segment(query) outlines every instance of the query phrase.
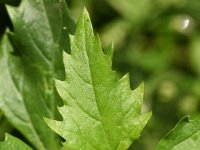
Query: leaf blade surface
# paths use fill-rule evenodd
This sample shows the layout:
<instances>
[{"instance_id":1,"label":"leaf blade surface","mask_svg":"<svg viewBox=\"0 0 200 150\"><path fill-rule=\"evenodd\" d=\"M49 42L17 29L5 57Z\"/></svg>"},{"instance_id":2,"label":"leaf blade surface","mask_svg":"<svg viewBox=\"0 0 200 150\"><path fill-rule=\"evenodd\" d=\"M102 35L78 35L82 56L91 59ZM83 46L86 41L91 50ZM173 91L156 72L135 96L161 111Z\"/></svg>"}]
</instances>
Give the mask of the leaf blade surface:
<instances>
[{"instance_id":1,"label":"leaf blade surface","mask_svg":"<svg viewBox=\"0 0 200 150\"><path fill-rule=\"evenodd\" d=\"M58 121L46 119L45 120L49 126L66 140L64 144L67 148L76 149L96 149L103 150L107 149L118 150L124 150L128 148L133 141L139 137L141 131L150 117L151 113L141 114L141 110L143 94L143 83L139 88L134 91L131 91L129 85L129 78L126 74L122 79L118 80L115 72L111 68L112 47L110 47L110 52L103 53L98 35L94 35L89 16L85 9L79 20L77 27L75 36L71 36L71 56L64 52L64 61L66 76L65 81L56 80L56 86L58 91L64 102L64 106L58 109L63 117L63 121Z\"/></svg>"},{"instance_id":2,"label":"leaf blade surface","mask_svg":"<svg viewBox=\"0 0 200 150\"><path fill-rule=\"evenodd\" d=\"M23 142L17 138L8 134L6 134L5 140L2 142L0 142L0 149L3 150L15 150L13 149L18 150L32 150L30 147Z\"/></svg>"},{"instance_id":3,"label":"leaf blade surface","mask_svg":"<svg viewBox=\"0 0 200 150\"><path fill-rule=\"evenodd\" d=\"M188 115L181 120L180 121L166 136L161 139L157 146L157 150L170 150L168 149L175 150L183 150L187 149L198 150L200 146L200 124L200 119L191 120L190 121Z\"/></svg>"},{"instance_id":4,"label":"leaf blade surface","mask_svg":"<svg viewBox=\"0 0 200 150\"><path fill-rule=\"evenodd\" d=\"M70 17L68 8L64 0L41 0L37 1L33 0L23 0L18 7L6 6L14 28L14 32L9 32L9 40L6 36L1 44L2 53L0 69L3 70L0 79L0 85L1 89L0 94L0 106L6 116L13 126L19 130L35 148L43 150L44 149L57 149L60 144L58 144L59 139L47 126L43 120L43 116L48 116L52 118L59 117L59 113L57 112L56 107L61 101L55 89L54 77L63 78L64 74L64 67L62 61L62 50L69 50L68 33L73 33L74 22L72 18ZM11 40L12 46L10 43Z\"/></svg>"}]
</instances>

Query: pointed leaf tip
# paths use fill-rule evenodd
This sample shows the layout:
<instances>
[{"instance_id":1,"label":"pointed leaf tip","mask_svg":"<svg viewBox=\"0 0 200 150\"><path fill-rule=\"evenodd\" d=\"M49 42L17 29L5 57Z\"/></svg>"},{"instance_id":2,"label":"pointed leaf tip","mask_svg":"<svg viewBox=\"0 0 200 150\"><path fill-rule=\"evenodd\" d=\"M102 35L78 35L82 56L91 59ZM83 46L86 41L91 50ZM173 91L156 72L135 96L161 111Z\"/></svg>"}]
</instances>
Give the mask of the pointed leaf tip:
<instances>
[{"instance_id":1,"label":"pointed leaf tip","mask_svg":"<svg viewBox=\"0 0 200 150\"><path fill-rule=\"evenodd\" d=\"M107 46L108 47L104 49L104 50L105 55L109 55L107 56L111 57L112 60L114 49L114 45L115 44L111 43Z\"/></svg>"},{"instance_id":2,"label":"pointed leaf tip","mask_svg":"<svg viewBox=\"0 0 200 150\"><path fill-rule=\"evenodd\" d=\"M83 15L89 19L90 19L89 14L85 6L83 10Z\"/></svg>"},{"instance_id":3,"label":"pointed leaf tip","mask_svg":"<svg viewBox=\"0 0 200 150\"><path fill-rule=\"evenodd\" d=\"M86 8L84 6L84 8L80 16L80 17L79 21L83 22L81 21L86 22L90 22L91 24L90 17L90 16Z\"/></svg>"},{"instance_id":4,"label":"pointed leaf tip","mask_svg":"<svg viewBox=\"0 0 200 150\"><path fill-rule=\"evenodd\" d=\"M144 82L143 82L139 85L138 89L139 87L143 92L144 90Z\"/></svg>"}]
</instances>

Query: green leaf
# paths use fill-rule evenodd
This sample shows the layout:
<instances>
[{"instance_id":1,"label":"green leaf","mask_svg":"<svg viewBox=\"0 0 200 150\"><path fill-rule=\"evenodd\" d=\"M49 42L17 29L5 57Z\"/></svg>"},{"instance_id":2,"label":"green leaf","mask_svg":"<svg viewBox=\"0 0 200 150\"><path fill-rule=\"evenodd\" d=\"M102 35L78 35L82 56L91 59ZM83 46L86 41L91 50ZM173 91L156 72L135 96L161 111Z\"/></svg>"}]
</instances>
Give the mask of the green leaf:
<instances>
[{"instance_id":1,"label":"green leaf","mask_svg":"<svg viewBox=\"0 0 200 150\"><path fill-rule=\"evenodd\" d=\"M4 133L9 132L7 133L11 133L13 129L13 127L11 125L2 113L0 109L0 141L4 139Z\"/></svg>"},{"instance_id":2,"label":"green leaf","mask_svg":"<svg viewBox=\"0 0 200 150\"><path fill-rule=\"evenodd\" d=\"M51 149L53 150L58 149L59 138L48 128L43 119L43 116L48 116L51 118L59 118L60 116L56 108L57 105L61 105L62 102L55 88L54 78L56 77L61 79L64 78L64 66L62 62L62 50L67 50L69 47L68 32L73 33L74 22L69 15L67 6L64 0L23 0L19 7L6 6L14 28L14 32L10 33L9 36L13 46L13 48L9 42L8 38L4 37L0 45L0 71L0 106L9 122L22 133L33 146L36 149L44 150L45 149Z\"/></svg>"},{"instance_id":3,"label":"green leaf","mask_svg":"<svg viewBox=\"0 0 200 150\"><path fill-rule=\"evenodd\" d=\"M8 36L4 36L0 44L0 67L1 71L0 76L0 88L1 86L0 95L0 106L3 111L4 111L6 116L9 121L27 136L31 136L29 140L33 139L32 143L37 143L39 147L42 141L39 140L39 137L36 132L34 126L32 126L32 123L24 102L23 103L23 98L21 93L20 92L19 88L14 80L13 76L12 76L10 71L15 71L15 76L18 76L19 81L23 81L21 79L25 76L20 68L21 66L19 59L15 57L10 55L10 54L13 50L13 48L10 43L7 37ZM15 65L15 70L14 69L11 65Z\"/></svg>"},{"instance_id":4,"label":"green leaf","mask_svg":"<svg viewBox=\"0 0 200 150\"><path fill-rule=\"evenodd\" d=\"M162 138L157 147L157 150L199 150L200 146L200 119L190 120L189 119L188 115L187 117L183 118L175 127L175 128L168 133L164 138Z\"/></svg>"},{"instance_id":5,"label":"green leaf","mask_svg":"<svg viewBox=\"0 0 200 150\"><path fill-rule=\"evenodd\" d=\"M5 140L4 142L0 142L0 149L3 150L32 150L30 147L17 138L8 134L6 134Z\"/></svg>"},{"instance_id":6,"label":"green leaf","mask_svg":"<svg viewBox=\"0 0 200 150\"><path fill-rule=\"evenodd\" d=\"M63 117L63 121L57 121L49 119L45 119L48 125L57 133L63 137L66 141L64 144L65 147L73 149L87 149L91 150L95 149L104 150L126 150L134 140L140 136L140 133L150 117L152 113L141 114L141 110L143 95L143 83L134 91L130 90L128 75L125 75L122 79L118 80L115 72L111 71L111 58L112 46L109 53L107 48L105 55L102 51L99 37L94 35L89 16L85 9L78 22L75 36L71 36L71 56L64 52L64 62L66 74L66 80L64 81L56 80L56 87L64 102L64 106L59 108L59 110Z\"/></svg>"}]
</instances>

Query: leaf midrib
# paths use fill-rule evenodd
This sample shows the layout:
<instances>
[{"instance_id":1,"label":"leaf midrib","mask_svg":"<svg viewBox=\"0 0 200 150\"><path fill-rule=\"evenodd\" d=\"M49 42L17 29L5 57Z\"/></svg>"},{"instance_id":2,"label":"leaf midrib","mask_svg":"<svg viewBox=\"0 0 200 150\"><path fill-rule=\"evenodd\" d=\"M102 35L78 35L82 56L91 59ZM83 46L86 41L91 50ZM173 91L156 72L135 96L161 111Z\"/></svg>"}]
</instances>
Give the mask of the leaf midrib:
<instances>
[{"instance_id":1,"label":"leaf midrib","mask_svg":"<svg viewBox=\"0 0 200 150\"><path fill-rule=\"evenodd\" d=\"M52 96L50 96L51 105L51 109L53 113L50 114L50 116L54 118L55 116L54 117L55 111L55 106L54 108L55 104L55 100L54 91L54 87L55 85L53 80L50 85L51 85L51 90ZM53 46L55 42L56 43L53 32L51 23L50 22L49 17L48 15L46 6L44 1L42 0L43 5L42 5L45 11L44 10L45 14L45 15L47 19L48 25L50 29L50 33L54 42L53 44ZM54 78L55 74L54 63L55 65L55 56L54 58L55 54L55 50L53 50L52 55L52 63L50 63L50 69L51 67L50 71L53 78Z\"/></svg>"},{"instance_id":2,"label":"leaf midrib","mask_svg":"<svg viewBox=\"0 0 200 150\"><path fill-rule=\"evenodd\" d=\"M88 66L89 70L90 77L91 79L91 83L94 94L95 102L99 115L100 119L100 123L101 123L105 138L106 138L107 143L110 148L111 149L112 149L111 146L108 141L109 141L105 130L104 124L102 120L100 109L97 101L96 91L94 87L93 81L93 77L91 69L91 65L88 53L87 52L87 45L86 38L87 40L86 33L85 20L85 16L82 17L84 17L83 21L84 35L84 40L83 38L84 42L84 49L86 53ZM94 36L93 34L92 36ZM89 41L88 43L90 43Z\"/></svg>"}]
</instances>

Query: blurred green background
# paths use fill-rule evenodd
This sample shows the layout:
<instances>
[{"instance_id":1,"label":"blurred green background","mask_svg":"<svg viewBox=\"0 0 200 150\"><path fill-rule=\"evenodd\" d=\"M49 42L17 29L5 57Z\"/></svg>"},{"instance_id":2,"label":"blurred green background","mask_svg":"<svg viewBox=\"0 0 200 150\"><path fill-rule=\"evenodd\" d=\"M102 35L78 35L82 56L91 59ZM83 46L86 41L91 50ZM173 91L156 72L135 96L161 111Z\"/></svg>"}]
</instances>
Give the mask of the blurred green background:
<instances>
[{"instance_id":1,"label":"blurred green background","mask_svg":"<svg viewBox=\"0 0 200 150\"><path fill-rule=\"evenodd\" d=\"M117 71L120 77L129 72L131 80L131 88L135 89L143 80L145 84L145 91L143 112L152 110L153 116L143 131L140 137L129 149L142 150L154 150L159 139L163 136L185 115L198 116L200 112L200 27L200 4L199 0L66 0L73 16L77 19L84 6L89 10L95 31L99 34L104 48L112 42L115 44L115 50L113 60L113 69ZM0 4L0 37L6 26L12 27L3 4ZM13 131L13 134L18 134L7 121L5 117L0 117L0 132Z\"/></svg>"}]
</instances>

